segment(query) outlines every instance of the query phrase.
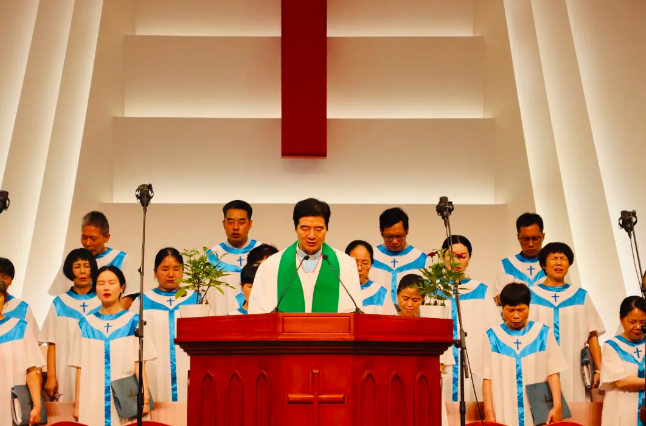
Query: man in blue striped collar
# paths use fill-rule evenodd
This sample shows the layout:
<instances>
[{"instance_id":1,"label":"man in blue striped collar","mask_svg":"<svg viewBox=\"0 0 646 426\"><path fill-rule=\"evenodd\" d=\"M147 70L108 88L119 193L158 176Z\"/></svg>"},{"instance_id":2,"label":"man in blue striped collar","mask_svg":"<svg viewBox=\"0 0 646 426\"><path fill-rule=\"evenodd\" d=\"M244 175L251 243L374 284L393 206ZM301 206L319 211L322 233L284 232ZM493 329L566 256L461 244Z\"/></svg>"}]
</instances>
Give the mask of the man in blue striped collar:
<instances>
[{"instance_id":1,"label":"man in blue striped collar","mask_svg":"<svg viewBox=\"0 0 646 426\"><path fill-rule=\"evenodd\" d=\"M220 265L229 275L221 279L232 287L223 287L224 295L217 291L209 292L207 298L215 315L225 315L245 305L245 299L240 288L240 276L242 269L246 264L248 253L261 243L248 237L253 225L252 216L253 210L250 204L241 200L232 200L223 207L223 226L227 239L209 250L208 256L211 263Z\"/></svg>"}]
</instances>

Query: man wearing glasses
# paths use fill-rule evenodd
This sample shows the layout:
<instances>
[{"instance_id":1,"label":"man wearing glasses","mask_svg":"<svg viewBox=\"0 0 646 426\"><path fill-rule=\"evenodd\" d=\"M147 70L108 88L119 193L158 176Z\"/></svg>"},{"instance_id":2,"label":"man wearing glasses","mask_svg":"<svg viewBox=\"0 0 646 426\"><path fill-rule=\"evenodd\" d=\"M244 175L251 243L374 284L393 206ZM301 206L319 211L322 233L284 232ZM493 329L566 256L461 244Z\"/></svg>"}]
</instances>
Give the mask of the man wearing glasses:
<instances>
[{"instance_id":1,"label":"man wearing glasses","mask_svg":"<svg viewBox=\"0 0 646 426\"><path fill-rule=\"evenodd\" d=\"M420 275L419 268L425 268L431 261L427 254L407 244L406 240L409 229L409 216L400 208L395 207L386 210L379 216L380 229L384 244L376 247L373 266L375 281L385 284L390 290L390 294L393 304L397 307L397 285L403 276L411 273Z\"/></svg>"}]
</instances>

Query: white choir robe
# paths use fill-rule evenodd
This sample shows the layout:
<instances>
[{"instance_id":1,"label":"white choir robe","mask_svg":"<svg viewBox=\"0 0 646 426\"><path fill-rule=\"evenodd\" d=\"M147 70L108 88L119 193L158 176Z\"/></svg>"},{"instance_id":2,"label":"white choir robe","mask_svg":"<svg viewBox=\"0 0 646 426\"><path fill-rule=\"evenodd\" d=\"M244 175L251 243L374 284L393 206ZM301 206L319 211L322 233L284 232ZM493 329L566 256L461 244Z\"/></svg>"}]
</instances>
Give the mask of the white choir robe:
<instances>
[{"instance_id":1,"label":"white choir robe","mask_svg":"<svg viewBox=\"0 0 646 426\"><path fill-rule=\"evenodd\" d=\"M190 362L188 354L173 341L177 336L177 319L181 317L179 306L197 304L197 294L192 291L188 291L186 296L176 300L176 291L164 291L158 288L154 288L144 293L143 298L137 298L130 307L130 312L138 314L140 299L143 299L144 319L146 321L145 336L150 337L154 343L158 359L146 363L146 370L149 387L154 401L165 402L187 402L187 380ZM149 340L145 339L145 347Z\"/></svg>"},{"instance_id":2,"label":"white choir robe","mask_svg":"<svg viewBox=\"0 0 646 426\"><path fill-rule=\"evenodd\" d=\"M440 357L440 362L444 367L444 371L441 375L443 379L446 374L450 374L450 371L456 363L454 358L450 350L445 351ZM442 426L449 426L446 404L446 400L442 392L441 396Z\"/></svg>"},{"instance_id":3,"label":"white choir robe","mask_svg":"<svg viewBox=\"0 0 646 426\"><path fill-rule=\"evenodd\" d=\"M620 335L606 341L602 351L602 359L600 389L605 390L601 426L643 426L639 418L639 409L644 398L644 391L623 391L613 383L629 376L639 377L644 380L644 352L646 340L642 338L641 342L633 342Z\"/></svg>"},{"instance_id":4,"label":"white choir robe","mask_svg":"<svg viewBox=\"0 0 646 426\"><path fill-rule=\"evenodd\" d=\"M233 247L225 241L219 244L207 251L208 260L213 264L219 264L228 275L221 278L220 280L227 283L234 288L226 287L222 287L224 295L215 289L211 289L207 295L207 299L211 307L211 315L226 315L230 312L244 305L245 300L241 290L240 279L242 268L246 265L248 253L254 248L260 246L262 243L252 239L242 248L238 249Z\"/></svg>"},{"instance_id":5,"label":"white choir robe","mask_svg":"<svg viewBox=\"0 0 646 426\"><path fill-rule=\"evenodd\" d=\"M531 303L529 319L545 324L552 329L554 336L562 351L568 365L568 370L561 374L561 390L567 402L582 402L591 401L590 396L586 391L581 372L581 351L586 345L591 332L596 332L600 336L606 332L601 319L588 293L583 289L574 287L568 284L558 287L550 287L540 283L530 288L531 296Z\"/></svg>"},{"instance_id":6,"label":"white choir robe","mask_svg":"<svg viewBox=\"0 0 646 426\"><path fill-rule=\"evenodd\" d=\"M58 392L61 396L58 402L74 402L75 398L76 378L76 368L68 366L72 345L72 339L78 327L79 320L85 316L93 314L100 309L101 303L94 292L83 295L77 294L70 289L68 292L56 297L52 303L38 338L39 344L54 344L56 352L56 374L58 385Z\"/></svg>"},{"instance_id":7,"label":"white choir robe","mask_svg":"<svg viewBox=\"0 0 646 426\"><path fill-rule=\"evenodd\" d=\"M494 288L496 295L500 293L505 286L510 283L523 283L531 287L536 283L541 282L545 279L545 273L539 263L538 257L534 259L525 258L521 253L501 260L497 270Z\"/></svg>"},{"instance_id":8,"label":"white choir robe","mask_svg":"<svg viewBox=\"0 0 646 426\"><path fill-rule=\"evenodd\" d=\"M11 387L19 385L26 385L26 371L31 367L42 368L45 363L35 338L29 329L30 327L26 321L11 317L5 317L0 322L0 425L5 426L13 425L11 410Z\"/></svg>"},{"instance_id":9,"label":"white choir robe","mask_svg":"<svg viewBox=\"0 0 646 426\"><path fill-rule=\"evenodd\" d=\"M255 277L250 297L248 309L249 314L269 313L276 307L278 299L277 290L277 278L280 263L284 250L273 255L260 264ZM355 259L338 250L334 249L339 262L340 271L336 271L358 305L361 299L361 288ZM311 313L312 309L314 290L319 273L322 267L329 268L330 266L321 257L312 273L306 273L301 267L298 271L303 290L306 313ZM350 313L355 311L355 306L343 287L339 284L338 313ZM300 260L296 254L296 264L300 264Z\"/></svg>"},{"instance_id":10,"label":"white choir robe","mask_svg":"<svg viewBox=\"0 0 646 426\"><path fill-rule=\"evenodd\" d=\"M227 314L228 316L243 315L247 315L248 313L249 312L242 307L240 307L236 309Z\"/></svg>"},{"instance_id":11,"label":"white choir robe","mask_svg":"<svg viewBox=\"0 0 646 426\"><path fill-rule=\"evenodd\" d=\"M24 320L29 324L31 331L36 339L38 336L39 326L35 318L29 305L20 299L9 295L5 303L2 313L3 316Z\"/></svg>"},{"instance_id":12,"label":"white choir robe","mask_svg":"<svg viewBox=\"0 0 646 426\"><path fill-rule=\"evenodd\" d=\"M530 407L525 392L526 385L545 382L550 375L563 372L567 369L567 363L549 327L540 323L529 321L526 327L521 330L511 330L504 323L488 330L482 353L482 378L492 380L493 406L497 422L510 426L517 426L534 425Z\"/></svg>"},{"instance_id":13,"label":"white choir robe","mask_svg":"<svg viewBox=\"0 0 646 426\"><path fill-rule=\"evenodd\" d=\"M122 271L126 280L126 287L123 293L124 296L135 294L139 292L140 276L138 272L138 267L132 263L132 258L124 252L115 249L107 248L107 250L95 257L98 268L105 266L111 265L115 266ZM57 296L66 292L74 283L63 274L62 266L55 278L48 291L51 296Z\"/></svg>"},{"instance_id":14,"label":"white choir robe","mask_svg":"<svg viewBox=\"0 0 646 426\"><path fill-rule=\"evenodd\" d=\"M361 289L362 309L365 313L372 314L395 315L397 312L395 307L388 295L389 295L389 289L378 283L369 280L365 284L361 284Z\"/></svg>"},{"instance_id":15,"label":"white choir robe","mask_svg":"<svg viewBox=\"0 0 646 426\"><path fill-rule=\"evenodd\" d=\"M393 304L397 306L397 287L402 277L408 274L414 274L421 275L420 270L432 264L432 259L425 253L409 245L401 251L397 252L390 251L382 245L378 245L374 251L374 261L371 273L375 281L387 286L390 291L390 296Z\"/></svg>"},{"instance_id":16,"label":"white choir robe","mask_svg":"<svg viewBox=\"0 0 646 426\"><path fill-rule=\"evenodd\" d=\"M479 373L482 369L479 364L481 360L480 351L486 338L486 331L491 328L503 322L493 299L494 293L490 287L476 280L468 279L463 281L460 287L460 298L463 327L466 334L467 350L473 375L473 379L476 389L476 394L474 395L471 380L465 383L465 401L475 401L475 396L481 402L483 401L482 390L482 377ZM457 363L459 356L459 349L455 346L450 346L449 351L456 361L443 377L443 395L446 402L459 402L459 367ZM453 321L453 339L458 340L458 320L457 309L453 297L448 299L445 303Z\"/></svg>"},{"instance_id":17,"label":"white choir robe","mask_svg":"<svg viewBox=\"0 0 646 426\"><path fill-rule=\"evenodd\" d=\"M131 422L120 419L112 398L111 385L113 381L135 375L135 364L138 360L139 343L135 333L139 320L139 316L123 309L118 314L104 315L97 312L80 320L79 327L74 334L69 365L81 369L81 376L79 398L79 423L95 426L125 425ZM148 337L145 341L144 350L144 362L157 359L152 338Z\"/></svg>"}]
</instances>

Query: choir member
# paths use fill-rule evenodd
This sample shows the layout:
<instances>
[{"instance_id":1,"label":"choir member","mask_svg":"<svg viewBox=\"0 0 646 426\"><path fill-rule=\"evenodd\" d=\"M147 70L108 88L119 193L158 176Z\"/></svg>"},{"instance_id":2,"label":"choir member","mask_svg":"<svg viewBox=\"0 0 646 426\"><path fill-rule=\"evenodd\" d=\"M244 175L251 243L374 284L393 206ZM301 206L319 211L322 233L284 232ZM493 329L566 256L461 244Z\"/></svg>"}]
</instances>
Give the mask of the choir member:
<instances>
[{"instance_id":1,"label":"choir member","mask_svg":"<svg viewBox=\"0 0 646 426\"><path fill-rule=\"evenodd\" d=\"M574 263L574 254L570 247L563 243L548 243L539 253L539 263L546 276L543 282L530 288L532 304L530 319L547 325L551 328L568 364L568 370L561 374L561 388L566 401L573 402L592 401L586 389L581 372L581 351L588 345L597 370L593 378L593 387L598 387L602 357L598 337L605 333L604 325L589 295L584 289L571 286L566 280L569 268Z\"/></svg>"},{"instance_id":2,"label":"choir member","mask_svg":"<svg viewBox=\"0 0 646 426\"><path fill-rule=\"evenodd\" d=\"M258 245L248 253L247 260L247 264L259 264L261 263L274 254L278 253L278 250L275 246L267 244Z\"/></svg>"},{"instance_id":3,"label":"choir member","mask_svg":"<svg viewBox=\"0 0 646 426\"><path fill-rule=\"evenodd\" d=\"M93 280L96 293L101 302L100 310L79 320L79 326L75 331L69 365L77 368L76 388L74 416L80 423L96 426L104 425L109 426L126 424L131 421L120 420L112 396L111 385L113 381L134 375L138 376L138 360L139 344L135 332L139 322L139 315L124 310L119 300L126 289L126 280L122 271L114 265L108 265L99 269L97 277ZM156 359L155 347L151 338L146 338L144 349L144 362ZM149 392L144 368L143 384L145 397L144 406L144 414L149 412Z\"/></svg>"},{"instance_id":4,"label":"choir member","mask_svg":"<svg viewBox=\"0 0 646 426\"><path fill-rule=\"evenodd\" d=\"M396 311L389 296L389 289L379 283L373 282L369 276L374 260L373 258L374 254L373 247L367 242L360 240L354 240L346 248L345 253L354 258L356 262L361 288L362 309L365 313L378 314L395 314Z\"/></svg>"},{"instance_id":5,"label":"choir member","mask_svg":"<svg viewBox=\"0 0 646 426\"><path fill-rule=\"evenodd\" d=\"M0 372L0 408L0 425L12 425L11 398L11 391L13 386L22 385L27 385L34 403L29 416L29 425L35 425L40 423L41 405L40 381L37 370L43 367L45 363L33 333L29 330L30 326L25 320L14 317L5 316L2 312L8 296L8 285L0 278Z\"/></svg>"},{"instance_id":6,"label":"choir member","mask_svg":"<svg viewBox=\"0 0 646 426\"><path fill-rule=\"evenodd\" d=\"M38 338L39 343L48 345L47 350L47 378L44 389L49 397L60 402L74 402L76 379L76 369L68 365L71 349L72 339L80 319L97 311L101 304L94 291L92 284L92 277L96 277L98 268L96 260L89 250L81 248L73 250L67 255L63 267L64 274L74 284L68 291L56 297L52 303Z\"/></svg>"},{"instance_id":7,"label":"choir member","mask_svg":"<svg viewBox=\"0 0 646 426\"><path fill-rule=\"evenodd\" d=\"M479 351L483 344L488 329L502 323L502 319L494 301L494 292L492 288L483 283L471 278L463 279L459 287L459 296L461 304L461 314L466 337L467 349L471 366L474 373L472 377L476 390L474 390L470 383L465 387L465 401L476 401L482 401L482 377L475 372L481 370L478 365L481 360ZM445 239L441 248L447 250L444 261L448 264L451 260L448 251L452 242L452 249L454 254L454 262L459 264L455 269L459 271L466 271L473 254L472 243L463 235L453 235L451 240ZM443 393L446 401L459 402L459 368L456 362L448 373L443 376ZM453 324L453 338L457 341L459 328L457 310L454 297L450 297L446 302ZM450 350L454 359L459 359L459 352L457 346L452 346Z\"/></svg>"},{"instance_id":8,"label":"choir member","mask_svg":"<svg viewBox=\"0 0 646 426\"><path fill-rule=\"evenodd\" d=\"M605 391L605 396L602 415L602 426L637 426L642 424L638 417L640 408L643 404L645 384L644 373L644 355L646 339L642 330L646 325L646 303L641 296L630 296L624 299L620 307L619 315L623 333L606 341L603 348L603 363L601 369L601 389Z\"/></svg>"},{"instance_id":9,"label":"choir member","mask_svg":"<svg viewBox=\"0 0 646 426\"><path fill-rule=\"evenodd\" d=\"M189 367L189 357L182 348L175 344L174 340L177 336L177 319L181 317L180 306L197 304L197 294L189 290L185 296L178 299L176 295L183 277L183 258L177 249L170 247L160 249L155 258L153 272L157 287L145 292L141 298L134 301L130 309L133 314L138 314L140 299L143 303L146 336L151 337L154 343L158 359L146 363L147 377L153 400L163 402L187 402L187 379Z\"/></svg>"},{"instance_id":10,"label":"choir member","mask_svg":"<svg viewBox=\"0 0 646 426\"><path fill-rule=\"evenodd\" d=\"M207 296L208 301L214 311L214 315L226 315L231 311L241 307L244 303L244 298L239 288L240 274L247 262L247 258L250 251L262 243L248 237L253 225L252 216L253 210L250 204L241 200L232 200L223 207L223 226L226 236L226 240L207 251L210 262L218 265L229 274L220 279L231 287L223 287L224 294L216 291L211 293Z\"/></svg>"},{"instance_id":11,"label":"choir member","mask_svg":"<svg viewBox=\"0 0 646 426\"><path fill-rule=\"evenodd\" d=\"M241 280L240 284L242 293L244 295L245 301L244 305L229 313L228 315L244 315L248 314L248 303L251 292L253 287L253 283L259 266L258 264L252 264L248 263L243 269L241 275Z\"/></svg>"},{"instance_id":12,"label":"choir member","mask_svg":"<svg viewBox=\"0 0 646 426\"><path fill-rule=\"evenodd\" d=\"M273 311L278 304L278 300L290 281L292 283L278 307L281 312L355 312L355 306L345 289L341 288L338 275L355 301L360 301L360 288L359 279L354 259L344 253L329 246L325 242L331 211L327 203L311 198L298 202L294 207L293 220L297 237L297 241L286 249L270 257L260 265L255 278L249 302L249 313L265 313Z\"/></svg>"},{"instance_id":13,"label":"choir member","mask_svg":"<svg viewBox=\"0 0 646 426\"><path fill-rule=\"evenodd\" d=\"M561 394L559 374L567 369L567 363L549 327L537 322L529 321L531 294L527 285L518 283L511 283L504 287L500 295L503 308L504 323L489 329L482 350L482 368L485 420L496 422L511 426L534 425L533 419L525 389L528 384L547 382L551 391L554 404L548 415L548 424L562 420Z\"/></svg>"},{"instance_id":14,"label":"choir member","mask_svg":"<svg viewBox=\"0 0 646 426\"><path fill-rule=\"evenodd\" d=\"M37 323L30 307L27 303L18 298L8 294L8 296L5 300L4 307L1 312L5 316L27 321L30 330L36 339L38 337L39 329L38 323ZM8 258L0 258L0 278L5 281L7 288L11 286L12 282L15 277L15 269L13 264Z\"/></svg>"},{"instance_id":15,"label":"choir member","mask_svg":"<svg viewBox=\"0 0 646 426\"><path fill-rule=\"evenodd\" d=\"M81 225L81 244L93 254L99 268L110 265L114 266L122 271L129 285L124 291L124 297L121 298L121 304L127 310L133 299L137 297L139 277L136 267L132 262L132 258L125 252L106 247L111 237L110 232L109 223L106 217L103 213L96 211L91 211L82 218ZM51 285L48 293L52 296L58 296L68 291L72 283L65 275L61 267L61 269Z\"/></svg>"},{"instance_id":16,"label":"choir member","mask_svg":"<svg viewBox=\"0 0 646 426\"><path fill-rule=\"evenodd\" d=\"M425 253L408 244L406 240L409 232L409 216L400 208L396 207L385 210L379 217L379 224L381 235L383 239L383 244L376 247L374 254L373 279L389 287L390 294L393 304L397 304L397 287L400 280L405 274L420 274L419 270L429 265L431 261Z\"/></svg>"}]
</instances>

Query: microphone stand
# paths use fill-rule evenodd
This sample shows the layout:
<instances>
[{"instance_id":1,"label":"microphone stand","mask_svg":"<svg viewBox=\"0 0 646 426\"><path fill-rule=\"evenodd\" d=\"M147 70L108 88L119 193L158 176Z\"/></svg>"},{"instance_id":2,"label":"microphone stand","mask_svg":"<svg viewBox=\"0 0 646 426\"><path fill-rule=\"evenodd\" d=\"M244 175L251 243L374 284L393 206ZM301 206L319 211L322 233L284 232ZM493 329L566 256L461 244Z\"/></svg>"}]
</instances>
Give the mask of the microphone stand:
<instances>
[{"instance_id":1,"label":"microphone stand","mask_svg":"<svg viewBox=\"0 0 646 426\"><path fill-rule=\"evenodd\" d=\"M637 241L634 228L638 221L636 211L622 211L618 222L620 227L624 229L627 233L631 244L631 249L638 279L638 282L643 298L646 299L646 287L644 287L643 279L644 275L640 258ZM642 423L646 423L646 394L642 401L639 413L639 417ZM642 333L646 333L646 324L642 328Z\"/></svg>"},{"instance_id":2,"label":"microphone stand","mask_svg":"<svg viewBox=\"0 0 646 426\"><path fill-rule=\"evenodd\" d=\"M147 210L151 200L154 195L152 184L142 184L137 188L135 196L143 208L142 252L141 257L141 265L139 271L140 276L139 311L139 322L135 334L138 338L139 344L138 363L139 361L138 372L139 374L137 400L137 425L142 426L144 403L145 399L144 394L144 378L143 376L144 354L143 350L144 346L144 325L145 327L143 304L144 282L145 237L146 235L146 222Z\"/></svg>"}]
</instances>

